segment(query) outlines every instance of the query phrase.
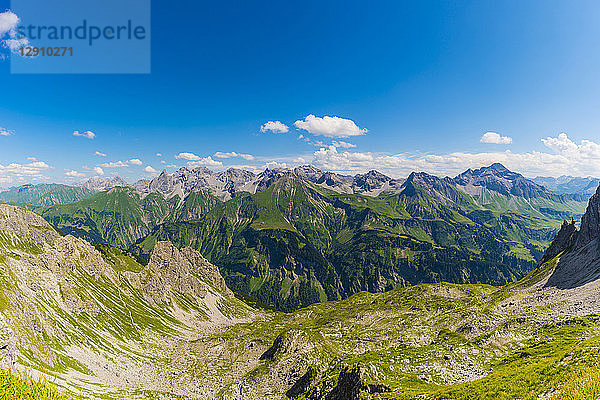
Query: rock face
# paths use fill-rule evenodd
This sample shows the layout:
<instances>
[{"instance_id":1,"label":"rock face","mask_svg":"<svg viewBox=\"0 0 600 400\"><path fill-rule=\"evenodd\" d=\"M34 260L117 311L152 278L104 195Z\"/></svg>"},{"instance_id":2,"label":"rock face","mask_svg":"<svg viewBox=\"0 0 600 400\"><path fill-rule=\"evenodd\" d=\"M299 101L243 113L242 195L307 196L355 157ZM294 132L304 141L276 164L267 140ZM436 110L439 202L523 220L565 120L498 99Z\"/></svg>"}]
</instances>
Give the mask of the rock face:
<instances>
[{"instance_id":1,"label":"rock face","mask_svg":"<svg viewBox=\"0 0 600 400\"><path fill-rule=\"evenodd\" d=\"M600 279L600 186L590 199L585 213L582 218L579 231L576 230L574 222L569 223L565 222L542 258L542 263L548 261L557 255L561 254L550 277L548 278L547 285L561 289L570 289L582 286Z\"/></svg>"},{"instance_id":2,"label":"rock face","mask_svg":"<svg viewBox=\"0 0 600 400\"><path fill-rule=\"evenodd\" d=\"M580 247L599 237L600 237L600 185L594 194L590 199L586 211L581 220L581 225L576 242L576 246Z\"/></svg>"},{"instance_id":3,"label":"rock face","mask_svg":"<svg viewBox=\"0 0 600 400\"><path fill-rule=\"evenodd\" d=\"M358 400L360 392L363 386L361 382L362 372L359 366L351 369L348 368L340 372L337 385L323 398L326 400Z\"/></svg>"},{"instance_id":4,"label":"rock face","mask_svg":"<svg viewBox=\"0 0 600 400\"><path fill-rule=\"evenodd\" d=\"M36 242L52 242L60 236L57 231L53 228L40 216L34 213L18 207L2 204L0 204L0 231L6 231L17 235L29 237Z\"/></svg>"},{"instance_id":5,"label":"rock face","mask_svg":"<svg viewBox=\"0 0 600 400\"><path fill-rule=\"evenodd\" d=\"M161 241L156 244L147 266L139 273L138 277L141 288L151 299L159 303L169 303L171 291L202 298L206 296L208 286L202 280L208 281L229 297L233 297L233 293L228 289L217 267L205 260L199 252L188 247L180 251L169 241Z\"/></svg>"},{"instance_id":6,"label":"rock face","mask_svg":"<svg viewBox=\"0 0 600 400\"><path fill-rule=\"evenodd\" d=\"M543 263L548 261L565 250L573 246L577 238L577 229L573 220L569 223L570 222L564 221L560 229L555 238L544 254L544 255L540 263Z\"/></svg>"},{"instance_id":7,"label":"rock face","mask_svg":"<svg viewBox=\"0 0 600 400\"><path fill-rule=\"evenodd\" d=\"M592 241L600 238L600 185L594 194L590 199L586 211L582 217L580 229L576 229L574 221L570 223L564 222L560 230L542 258L542 263L549 260L558 254L566 250L575 251L582 248Z\"/></svg>"}]
</instances>

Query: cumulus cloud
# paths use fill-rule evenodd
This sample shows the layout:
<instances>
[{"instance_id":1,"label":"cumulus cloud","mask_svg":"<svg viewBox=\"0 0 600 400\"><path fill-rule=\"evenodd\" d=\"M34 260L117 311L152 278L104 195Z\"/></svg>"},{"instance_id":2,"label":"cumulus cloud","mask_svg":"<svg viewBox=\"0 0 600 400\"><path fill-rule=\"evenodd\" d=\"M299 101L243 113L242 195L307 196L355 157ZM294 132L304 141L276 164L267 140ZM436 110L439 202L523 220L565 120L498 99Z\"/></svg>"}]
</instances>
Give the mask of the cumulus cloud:
<instances>
[{"instance_id":1,"label":"cumulus cloud","mask_svg":"<svg viewBox=\"0 0 600 400\"><path fill-rule=\"evenodd\" d=\"M190 161L197 161L201 159L201 157L193 153L185 152L183 152L178 154L174 157L177 159L182 159Z\"/></svg>"},{"instance_id":2,"label":"cumulus cloud","mask_svg":"<svg viewBox=\"0 0 600 400\"><path fill-rule=\"evenodd\" d=\"M83 173L79 172L75 170L67 170L69 171L65 172L65 175L72 178L84 177L86 175Z\"/></svg>"},{"instance_id":3,"label":"cumulus cloud","mask_svg":"<svg viewBox=\"0 0 600 400\"><path fill-rule=\"evenodd\" d=\"M456 152L445 154L415 154L405 153L390 155L365 152L342 151L334 146L324 147L313 153L311 163L322 169L345 173L355 173L376 169L389 175L397 177L405 177L413 171L422 171L441 176L453 176L462 172L469 168L478 168L497 162L504 164L507 168L530 177L539 176L558 176L566 174L577 176L593 176L598 177L600 173L600 144L589 140L582 140L579 144L574 142L565 134L561 134L556 137L549 137L542 140L543 144L550 149L553 153L536 151L516 153L510 151L473 153L461 152Z\"/></svg>"},{"instance_id":4,"label":"cumulus cloud","mask_svg":"<svg viewBox=\"0 0 600 400\"><path fill-rule=\"evenodd\" d=\"M260 127L260 131L263 133L271 132L276 133L286 133L289 131L289 127L280 121L268 121Z\"/></svg>"},{"instance_id":5,"label":"cumulus cloud","mask_svg":"<svg viewBox=\"0 0 600 400\"><path fill-rule=\"evenodd\" d=\"M143 165L143 162L139 159L135 158L128 161L128 163L132 165L138 166Z\"/></svg>"},{"instance_id":6,"label":"cumulus cloud","mask_svg":"<svg viewBox=\"0 0 600 400\"><path fill-rule=\"evenodd\" d=\"M17 54L20 47L25 46L30 43L26 37L19 37L17 30L17 28L20 18L10 10L0 13L0 43L5 47Z\"/></svg>"},{"instance_id":7,"label":"cumulus cloud","mask_svg":"<svg viewBox=\"0 0 600 400\"><path fill-rule=\"evenodd\" d=\"M8 33L12 30L16 29L17 26L20 20L16 14L15 15L11 10L0 13L0 36L6 35Z\"/></svg>"},{"instance_id":8,"label":"cumulus cloud","mask_svg":"<svg viewBox=\"0 0 600 400\"><path fill-rule=\"evenodd\" d=\"M158 157L162 157L162 153L156 153L157 158Z\"/></svg>"},{"instance_id":9,"label":"cumulus cloud","mask_svg":"<svg viewBox=\"0 0 600 400\"><path fill-rule=\"evenodd\" d=\"M84 137L90 139L94 139L96 136L94 132L90 131L89 130L82 133L80 131L76 130L73 132L73 136L80 137Z\"/></svg>"},{"instance_id":10,"label":"cumulus cloud","mask_svg":"<svg viewBox=\"0 0 600 400\"><path fill-rule=\"evenodd\" d=\"M204 158L199 158L198 160L192 161L188 161L187 164L190 168L194 168L202 166L211 167L218 167L223 165L223 163L219 161L212 159L213 158L209 156Z\"/></svg>"},{"instance_id":11,"label":"cumulus cloud","mask_svg":"<svg viewBox=\"0 0 600 400\"><path fill-rule=\"evenodd\" d=\"M217 152L213 155L218 158L233 158L238 157L250 161L255 159L256 158L252 155L233 152Z\"/></svg>"},{"instance_id":12,"label":"cumulus cloud","mask_svg":"<svg viewBox=\"0 0 600 400\"><path fill-rule=\"evenodd\" d=\"M368 130L364 128L360 128L353 120L332 116L317 117L314 115L310 114L303 120L299 120L294 123L295 127L298 129L304 130L315 135L319 135L334 138L344 138L366 134Z\"/></svg>"},{"instance_id":13,"label":"cumulus cloud","mask_svg":"<svg viewBox=\"0 0 600 400\"><path fill-rule=\"evenodd\" d=\"M481 143L500 144L511 144L513 140L511 137L506 136L502 136L499 134L495 132L485 132L487 133L483 134L480 140Z\"/></svg>"},{"instance_id":14,"label":"cumulus cloud","mask_svg":"<svg viewBox=\"0 0 600 400\"><path fill-rule=\"evenodd\" d=\"M30 180L38 180L44 178L43 173L51 168L47 163L40 161L36 161L28 164L13 163L6 165L0 164L0 178L7 182L12 182L14 176L19 180L24 180L25 176Z\"/></svg>"},{"instance_id":15,"label":"cumulus cloud","mask_svg":"<svg viewBox=\"0 0 600 400\"><path fill-rule=\"evenodd\" d=\"M26 159L30 161L37 161L37 158L35 157L27 157Z\"/></svg>"},{"instance_id":16,"label":"cumulus cloud","mask_svg":"<svg viewBox=\"0 0 600 400\"><path fill-rule=\"evenodd\" d=\"M109 168L119 168L126 167L129 165L125 162L121 161L118 161L114 162L104 163L99 165L100 167Z\"/></svg>"},{"instance_id":17,"label":"cumulus cloud","mask_svg":"<svg viewBox=\"0 0 600 400\"><path fill-rule=\"evenodd\" d=\"M357 147L357 146L351 143L346 142L342 141L332 141L332 146L344 148L353 148Z\"/></svg>"},{"instance_id":18,"label":"cumulus cloud","mask_svg":"<svg viewBox=\"0 0 600 400\"><path fill-rule=\"evenodd\" d=\"M152 173L157 173L158 171L154 169L154 168L150 166L146 166L144 169L145 172Z\"/></svg>"},{"instance_id":19,"label":"cumulus cloud","mask_svg":"<svg viewBox=\"0 0 600 400\"><path fill-rule=\"evenodd\" d=\"M96 156L105 157L107 156L107 154L97 151L94 153Z\"/></svg>"},{"instance_id":20,"label":"cumulus cloud","mask_svg":"<svg viewBox=\"0 0 600 400\"><path fill-rule=\"evenodd\" d=\"M284 169L288 168L287 164L285 163L281 163L274 161L270 161L263 165L262 168L263 170L268 168L269 169Z\"/></svg>"},{"instance_id":21,"label":"cumulus cloud","mask_svg":"<svg viewBox=\"0 0 600 400\"><path fill-rule=\"evenodd\" d=\"M100 176L104 175L104 171L100 166L99 168L98 166L93 169L95 174L100 175Z\"/></svg>"}]
</instances>

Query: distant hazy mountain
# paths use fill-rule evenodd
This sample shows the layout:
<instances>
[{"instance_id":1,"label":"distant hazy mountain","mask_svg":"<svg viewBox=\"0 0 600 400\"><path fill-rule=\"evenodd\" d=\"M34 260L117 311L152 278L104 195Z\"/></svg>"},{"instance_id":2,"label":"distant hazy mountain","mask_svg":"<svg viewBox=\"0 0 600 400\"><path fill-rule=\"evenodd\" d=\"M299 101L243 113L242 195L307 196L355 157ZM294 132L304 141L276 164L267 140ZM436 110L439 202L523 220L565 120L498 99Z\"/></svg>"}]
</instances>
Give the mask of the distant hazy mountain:
<instances>
[{"instance_id":1,"label":"distant hazy mountain","mask_svg":"<svg viewBox=\"0 0 600 400\"><path fill-rule=\"evenodd\" d=\"M537 177L533 179L533 181L548 188L548 189L560 194L579 194L592 195L600 183L600 179L591 177L575 177L564 175L557 178L551 177Z\"/></svg>"},{"instance_id":2,"label":"distant hazy mountain","mask_svg":"<svg viewBox=\"0 0 600 400\"><path fill-rule=\"evenodd\" d=\"M33 185L29 184L17 187L14 187L4 191L0 191L0 202L10 203L23 203L42 206L48 206L58 204L72 203L86 198L94 194L91 190L81 187L74 187L61 184L41 184Z\"/></svg>"},{"instance_id":3,"label":"distant hazy mountain","mask_svg":"<svg viewBox=\"0 0 600 400\"><path fill-rule=\"evenodd\" d=\"M127 182L118 176L110 178L111 177L102 178L104 177L93 177L88 180L78 185L94 191L102 191L110 189L118 186L123 187L128 186Z\"/></svg>"}]
</instances>

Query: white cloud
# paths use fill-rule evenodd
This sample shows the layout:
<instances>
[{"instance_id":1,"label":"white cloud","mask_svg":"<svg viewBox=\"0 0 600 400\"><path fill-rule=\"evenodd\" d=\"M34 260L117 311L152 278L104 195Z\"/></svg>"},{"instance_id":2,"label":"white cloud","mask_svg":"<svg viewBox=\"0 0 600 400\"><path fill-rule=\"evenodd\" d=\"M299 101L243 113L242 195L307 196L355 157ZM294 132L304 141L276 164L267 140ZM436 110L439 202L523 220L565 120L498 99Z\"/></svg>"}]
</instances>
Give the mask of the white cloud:
<instances>
[{"instance_id":1,"label":"white cloud","mask_svg":"<svg viewBox=\"0 0 600 400\"><path fill-rule=\"evenodd\" d=\"M483 134L480 140L481 143L502 144L511 144L513 140L511 137L506 136L502 136L499 134L495 132L485 132L487 133Z\"/></svg>"},{"instance_id":2,"label":"white cloud","mask_svg":"<svg viewBox=\"0 0 600 400\"><path fill-rule=\"evenodd\" d=\"M84 177L86 175L83 173L79 172L75 170L70 170L65 173L66 176L74 178L80 177Z\"/></svg>"},{"instance_id":3,"label":"white cloud","mask_svg":"<svg viewBox=\"0 0 600 400\"><path fill-rule=\"evenodd\" d=\"M14 132L14 131L9 130L2 127L0 127L0 136L9 136L15 133Z\"/></svg>"},{"instance_id":4,"label":"white cloud","mask_svg":"<svg viewBox=\"0 0 600 400\"><path fill-rule=\"evenodd\" d=\"M253 160L256 158L252 155L233 152L226 152L228 153L222 152L217 152L213 155L218 158L232 158L239 157L249 161Z\"/></svg>"},{"instance_id":5,"label":"white cloud","mask_svg":"<svg viewBox=\"0 0 600 400\"><path fill-rule=\"evenodd\" d=\"M0 174L4 175L7 174L15 175L16 176L41 177L42 172L47 170L51 168L46 162L36 161L31 163L27 164L12 163L5 166L5 165L0 164Z\"/></svg>"},{"instance_id":6,"label":"white cloud","mask_svg":"<svg viewBox=\"0 0 600 400\"><path fill-rule=\"evenodd\" d=\"M332 145L336 147L347 148L353 148L357 147L357 146L351 143L346 142L342 141L332 141Z\"/></svg>"},{"instance_id":7,"label":"white cloud","mask_svg":"<svg viewBox=\"0 0 600 400\"><path fill-rule=\"evenodd\" d=\"M89 138L87 139L94 139L96 136L94 132L90 131L89 130L82 133L77 130L76 129L73 133L73 136Z\"/></svg>"},{"instance_id":8,"label":"white cloud","mask_svg":"<svg viewBox=\"0 0 600 400\"><path fill-rule=\"evenodd\" d=\"M600 144L589 140L582 140L580 144L575 143L565 134L561 134L556 137L549 137L541 140L553 153L535 151L516 153L510 151L474 153L456 152L445 154L413 154L405 153L390 155L372 153L341 151L334 146L318 149L309 161L317 167L327 170L344 173L353 173L364 172L370 169L376 169L391 176L400 177L405 177L412 171L422 171L441 176L453 176L462 172L469 168L479 168L498 161L510 169L530 177L539 176L558 176L566 174L577 176L600 176Z\"/></svg>"},{"instance_id":9,"label":"white cloud","mask_svg":"<svg viewBox=\"0 0 600 400\"><path fill-rule=\"evenodd\" d=\"M288 168L287 164L285 163L280 163L275 161L271 161L263 165L262 168L263 170L268 168L269 169L284 169Z\"/></svg>"},{"instance_id":10,"label":"white cloud","mask_svg":"<svg viewBox=\"0 0 600 400\"><path fill-rule=\"evenodd\" d=\"M144 169L145 172L152 173L157 173L158 171L154 169L154 168L150 166L146 166Z\"/></svg>"},{"instance_id":11,"label":"white cloud","mask_svg":"<svg viewBox=\"0 0 600 400\"><path fill-rule=\"evenodd\" d=\"M156 153L157 158L158 157L162 157L162 153Z\"/></svg>"},{"instance_id":12,"label":"white cloud","mask_svg":"<svg viewBox=\"0 0 600 400\"><path fill-rule=\"evenodd\" d=\"M143 165L143 162L139 159L135 158L128 161L128 163L132 165L138 166Z\"/></svg>"},{"instance_id":13,"label":"white cloud","mask_svg":"<svg viewBox=\"0 0 600 400\"><path fill-rule=\"evenodd\" d=\"M1 13L0 14L0 42L3 46L9 48L13 53L19 54L17 49L30 43L28 39L24 37L18 37L17 26L20 21L17 15L10 11L6 11Z\"/></svg>"},{"instance_id":14,"label":"white cloud","mask_svg":"<svg viewBox=\"0 0 600 400\"><path fill-rule=\"evenodd\" d=\"M12 30L16 29L17 26L20 20L19 20L18 16L11 11L7 11L0 14L0 37L8 33Z\"/></svg>"},{"instance_id":15,"label":"white cloud","mask_svg":"<svg viewBox=\"0 0 600 400\"><path fill-rule=\"evenodd\" d=\"M212 167L216 167L223 166L223 162L213 160L211 156L203 158L199 158L198 160L192 161L190 161L186 164L191 168L195 168L201 166Z\"/></svg>"},{"instance_id":16,"label":"white cloud","mask_svg":"<svg viewBox=\"0 0 600 400\"><path fill-rule=\"evenodd\" d=\"M37 161L37 158L35 157L27 157L26 159L30 161Z\"/></svg>"},{"instance_id":17,"label":"white cloud","mask_svg":"<svg viewBox=\"0 0 600 400\"><path fill-rule=\"evenodd\" d=\"M96 175L100 175L100 176L104 175L104 171L100 166L99 168L98 166L93 169Z\"/></svg>"},{"instance_id":18,"label":"white cloud","mask_svg":"<svg viewBox=\"0 0 600 400\"><path fill-rule=\"evenodd\" d=\"M129 165L125 162L121 161L118 161L114 162L104 163L99 165L100 167L109 168L117 168L126 167Z\"/></svg>"},{"instance_id":19,"label":"white cloud","mask_svg":"<svg viewBox=\"0 0 600 400\"><path fill-rule=\"evenodd\" d=\"M97 151L94 153L96 156L105 157L107 156L107 154Z\"/></svg>"},{"instance_id":20,"label":"white cloud","mask_svg":"<svg viewBox=\"0 0 600 400\"><path fill-rule=\"evenodd\" d=\"M354 121L334 116L315 117L315 115L309 114L303 121L299 120L294 123L297 129L305 130L315 135L319 135L334 138L344 138L366 134L369 130L365 129L361 129Z\"/></svg>"},{"instance_id":21,"label":"white cloud","mask_svg":"<svg viewBox=\"0 0 600 400\"><path fill-rule=\"evenodd\" d=\"M193 153L185 152L183 152L178 154L174 157L177 159L182 159L190 161L196 161L201 159L201 157Z\"/></svg>"},{"instance_id":22,"label":"white cloud","mask_svg":"<svg viewBox=\"0 0 600 400\"><path fill-rule=\"evenodd\" d=\"M268 131L275 133L286 133L289 131L289 127L280 121L268 121L260 127L260 132L265 133L270 132Z\"/></svg>"}]
</instances>

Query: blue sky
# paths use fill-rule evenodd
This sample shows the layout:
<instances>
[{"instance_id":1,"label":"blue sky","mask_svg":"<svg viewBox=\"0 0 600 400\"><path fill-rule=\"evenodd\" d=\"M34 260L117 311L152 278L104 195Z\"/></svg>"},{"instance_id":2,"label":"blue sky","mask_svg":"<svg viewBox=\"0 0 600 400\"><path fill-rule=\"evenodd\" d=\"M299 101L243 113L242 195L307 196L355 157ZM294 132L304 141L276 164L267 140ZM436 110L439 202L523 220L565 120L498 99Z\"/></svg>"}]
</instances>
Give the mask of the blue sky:
<instances>
[{"instance_id":1,"label":"blue sky","mask_svg":"<svg viewBox=\"0 0 600 400\"><path fill-rule=\"evenodd\" d=\"M216 170L238 165L257 170L269 166L312 163L321 168L349 173L376 169L393 176L405 176L414 169L448 176L497 161L525 175L600 175L600 5L594 1L417 2L383 1L372 4L357 1L261 2L169 2L153 0L151 12L151 74L11 74L8 48L0 65L0 186L48 181L73 183L102 173L106 176L119 175L131 181L151 176L165 167L170 173L178 167L205 165ZM289 131L281 133L260 129L267 121L280 121ZM73 136L74 132L93 132L95 137ZM10 4L0 1L0 12L11 10Z\"/></svg>"}]
</instances>

